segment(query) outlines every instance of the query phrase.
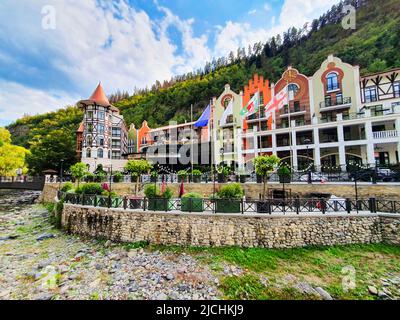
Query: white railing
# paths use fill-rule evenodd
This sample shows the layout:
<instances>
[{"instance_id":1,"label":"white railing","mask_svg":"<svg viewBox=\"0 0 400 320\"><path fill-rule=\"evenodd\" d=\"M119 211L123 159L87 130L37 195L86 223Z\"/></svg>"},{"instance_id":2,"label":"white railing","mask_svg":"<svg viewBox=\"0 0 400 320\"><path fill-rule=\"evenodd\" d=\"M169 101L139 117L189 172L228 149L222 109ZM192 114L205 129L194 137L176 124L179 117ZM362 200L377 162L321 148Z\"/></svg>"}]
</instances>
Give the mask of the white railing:
<instances>
[{"instance_id":1,"label":"white railing","mask_svg":"<svg viewBox=\"0 0 400 320\"><path fill-rule=\"evenodd\" d=\"M395 138L399 137L399 132L396 130L387 130L389 131L385 131L373 132L373 138L376 139L382 139Z\"/></svg>"}]
</instances>

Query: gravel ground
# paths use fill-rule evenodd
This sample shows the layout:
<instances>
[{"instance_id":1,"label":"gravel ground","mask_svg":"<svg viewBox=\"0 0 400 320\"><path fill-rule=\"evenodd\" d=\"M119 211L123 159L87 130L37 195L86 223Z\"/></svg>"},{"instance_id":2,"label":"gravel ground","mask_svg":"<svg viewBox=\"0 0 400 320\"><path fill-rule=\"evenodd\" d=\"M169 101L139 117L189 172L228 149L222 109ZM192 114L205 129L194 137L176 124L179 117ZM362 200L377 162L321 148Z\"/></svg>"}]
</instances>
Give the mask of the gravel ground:
<instances>
[{"instance_id":1,"label":"gravel ground","mask_svg":"<svg viewBox=\"0 0 400 320\"><path fill-rule=\"evenodd\" d=\"M2 192L0 196L0 299L154 299L162 300L171 299L181 299L208 300L217 299L220 295L217 288L218 278L204 265L189 255L145 250L140 248L129 250L121 245L91 240L85 240L78 237L67 235L60 231L54 229L50 223L48 211L40 206L31 204L39 194L34 192Z\"/></svg>"}]
</instances>

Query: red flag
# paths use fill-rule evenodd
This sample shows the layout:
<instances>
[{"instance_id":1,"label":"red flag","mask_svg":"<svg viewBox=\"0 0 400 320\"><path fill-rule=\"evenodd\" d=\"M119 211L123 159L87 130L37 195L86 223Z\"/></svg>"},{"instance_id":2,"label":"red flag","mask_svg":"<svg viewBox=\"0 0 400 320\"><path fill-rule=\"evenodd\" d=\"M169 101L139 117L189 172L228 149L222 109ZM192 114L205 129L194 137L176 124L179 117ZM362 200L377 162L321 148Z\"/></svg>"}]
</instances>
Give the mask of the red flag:
<instances>
[{"instance_id":1,"label":"red flag","mask_svg":"<svg viewBox=\"0 0 400 320\"><path fill-rule=\"evenodd\" d=\"M179 198L183 198L182 197L184 194L185 193L184 188L184 181L182 180L179 191Z\"/></svg>"},{"instance_id":2,"label":"red flag","mask_svg":"<svg viewBox=\"0 0 400 320\"><path fill-rule=\"evenodd\" d=\"M164 176L163 174L162 179L161 194L163 194L166 190L166 182L164 178Z\"/></svg>"}]
</instances>

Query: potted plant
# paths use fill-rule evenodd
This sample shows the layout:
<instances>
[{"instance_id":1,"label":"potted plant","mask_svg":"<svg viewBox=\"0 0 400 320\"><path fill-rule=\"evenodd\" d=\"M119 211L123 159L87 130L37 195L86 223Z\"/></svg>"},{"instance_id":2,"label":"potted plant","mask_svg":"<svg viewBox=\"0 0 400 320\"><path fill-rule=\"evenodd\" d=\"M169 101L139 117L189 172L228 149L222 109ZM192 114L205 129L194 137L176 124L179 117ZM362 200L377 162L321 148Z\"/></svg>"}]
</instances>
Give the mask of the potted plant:
<instances>
[{"instance_id":1,"label":"potted plant","mask_svg":"<svg viewBox=\"0 0 400 320\"><path fill-rule=\"evenodd\" d=\"M241 170L238 170L236 177L236 182L245 183L246 181L246 179L247 175L245 170L243 169L239 169Z\"/></svg>"},{"instance_id":2,"label":"potted plant","mask_svg":"<svg viewBox=\"0 0 400 320\"><path fill-rule=\"evenodd\" d=\"M187 170L179 170L177 174L178 176L178 182L186 181L187 175L188 175Z\"/></svg>"},{"instance_id":3,"label":"potted plant","mask_svg":"<svg viewBox=\"0 0 400 320\"><path fill-rule=\"evenodd\" d=\"M113 176L113 180L115 183L119 183L123 181L123 174L120 172L115 172Z\"/></svg>"},{"instance_id":4,"label":"potted plant","mask_svg":"<svg viewBox=\"0 0 400 320\"><path fill-rule=\"evenodd\" d=\"M148 199L148 210L153 211L168 211L172 209L173 205L171 201L171 200L173 193L171 189L170 188L166 188L166 189L162 194L160 191L158 187L153 184L151 184L146 186L144 191L145 195Z\"/></svg>"},{"instance_id":5,"label":"potted plant","mask_svg":"<svg viewBox=\"0 0 400 320\"><path fill-rule=\"evenodd\" d=\"M181 200L181 211L186 212L203 212L203 200L201 195L197 193L193 192L183 195L183 196Z\"/></svg>"},{"instance_id":6,"label":"potted plant","mask_svg":"<svg viewBox=\"0 0 400 320\"><path fill-rule=\"evenodd\" d=\"M266 190L266 186L269 175L276 169L280 162L280 158L274 155L269 155L271 156L259 156L254 159L255 170L257 175L262 177L263 186L262 199L261 201L257 202L257 212L265 212L266 205L265 200Z\"/></svg>"},{"instance_id":7,"label":"potted plant","mask_svg":"<svg viewBox=\"0 0 400 320\"><path fill-rule=\"evenodd\" d=\"M218 178L218 183L225 183L227 180L228 175L229 177L230 172L230 168L225 166L220 166L217 168Z\"/></svg>"},{"instance_id":8,"label":"potted plant","mask_svg":"<svg viewBox=\"0 0 400 320\"><path fill-rule=\"evenodd\" d=\"M215 198L216 212L221 213L237 213L241 212L240 204L242 199L244 195L244 191L240 184L236 183L233 183L222 187Z\"/></svg>"},{"instance_id":9,"label":"potted plant","mask_svg":"<svg viewBox=\"0 0 400 320\"><path fill-rule=\"evenodd\" d=\"M290 183L291 181L291 171L290 167L286 164L284 164L280 166L277 171L279 178L279 182L282 183Z\"/></svg>"},{"instance_id":10,"label":"potted plant","mask_svg":"<svg viewBox=\"0 0 400 320\"><path fill-rule=\"evenodd\" d=\"M200 170L196 169L195 168L192 172L193 180L192 182L195 183L199 183L201 182L201 178L202 172Z\"/></svg>"}]
</instances>

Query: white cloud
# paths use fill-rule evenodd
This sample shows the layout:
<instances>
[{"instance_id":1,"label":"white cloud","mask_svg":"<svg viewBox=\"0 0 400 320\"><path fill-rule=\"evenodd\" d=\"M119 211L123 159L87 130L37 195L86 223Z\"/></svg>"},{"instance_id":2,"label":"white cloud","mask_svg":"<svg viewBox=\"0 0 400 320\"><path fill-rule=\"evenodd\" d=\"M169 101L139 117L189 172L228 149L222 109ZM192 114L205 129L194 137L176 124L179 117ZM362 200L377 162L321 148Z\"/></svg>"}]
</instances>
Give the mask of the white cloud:
<instances>
[{"instance_id":1,"label":"white cloud","mask_svg":"<svg viewBox=\"0 0 400 320\"><path fill-rule=\"evenodd\" d=\"M228 21L225 26L219 28L216 37L216 42L214 54L218 56L226 56L231 51L236 52L237 46L246 47L260 41L264 42L269 38L277 34L281 34L291 27L303 27L306 22L311 22L314 18L318 18L321 14L325 12L338 2L338 0L321 0L317 2L314 0L285 0L277 22L275 16L272 16L271 21L272 28L264 28L252 29L248 23L240 23Z\"/></svg>"},{"instance_id":2,"label":"white cloud","mask_svg":"<svg viewBox=\"0 0 400 320\"><path fill-rule=\"evenodd\" d=\"M106 91L110 94L118 89L132 92L135 86L141 88L152 84L157 80L169 79L174 75L189 71L203 66L205 62L211 59L210 51L207 47L207 34L196 38L193 34L193 19L182 20L166 8L158 7L166 16L159 21L152 21L144 11L135 10L124 0L113 1L101 0L87 0L83 1L69 0L62 1L54 0L22 0L16 5L14 0L1 0L0 5L0 39L7 39L12 47L22 54L33 57L48 56L48 64L51 69L59 70L61 74L79 87L79 93L87 98L101 80ZM56 10L56 30L43 30L41 10L44 5L53 5ZM166 29L170 26L175 26L182 34L182 53L177 54L177 47L168 36ZM9 63L18 64L17 60L11 61L12 57L0 51L0 63ZM48 104L52 99L43 99L42 106L37 105L36 113L48 110ZM9 99L4 108L11 109L15 102ZM37 71L45 76L46 70ZM10 95L9 98L15 99L18 95ZM52 109L63 105L53 106Z\"/></svg>"},{"instance_id":3,"label":"white cloud","mask_svg":"<svg viewBox=\"0 0 400 320\"><path fill-rule=\"evenodd\" d=\"M248 12L249 15L253 15L257 13L257 11L258 10L254 9L249 11Z\"/></svg>"},{"instance_id":4,"label":"white cloud","mask_svg":"<svg viewBox=\"0 0 400 320\"><path fill-rule=\"evenodd\" d=\"M0 80L0 125L4 125L17 118L21 117L25 114L34 115L39 113L48 112L59 108L63 106L74 104L79 98L78 96L72 96L62 91L44 91L26 87L17 83Z\"/></svg>"}]
</instances>

